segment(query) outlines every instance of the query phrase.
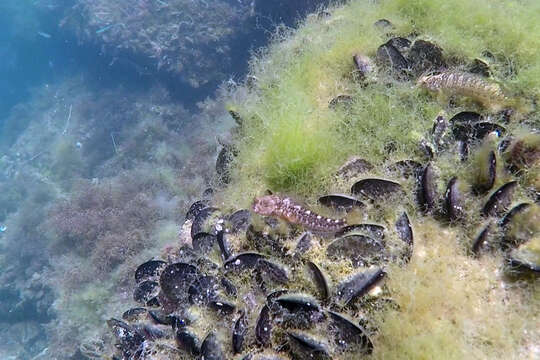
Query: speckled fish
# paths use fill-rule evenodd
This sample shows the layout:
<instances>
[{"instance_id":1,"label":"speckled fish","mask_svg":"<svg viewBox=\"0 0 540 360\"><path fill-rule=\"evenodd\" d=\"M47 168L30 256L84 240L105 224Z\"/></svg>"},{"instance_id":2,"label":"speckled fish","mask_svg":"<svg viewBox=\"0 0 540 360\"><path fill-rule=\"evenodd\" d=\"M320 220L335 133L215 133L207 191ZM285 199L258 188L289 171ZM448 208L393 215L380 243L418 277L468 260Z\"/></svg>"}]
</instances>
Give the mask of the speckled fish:
<instances>
[{"instance_id":1,"label":"speckled fish","mask_svg":"<svg viewBox=\"0 0 540 360\"><path fill-rule=\"evenodd\" d=\"M448 96L457 95L469 98L479 103L488 110L495 112L499 111L505 107L510 106L514 103L503 91L499 84L486 80L479 76L470 73L450 71L444 72L432 75L425 75L419 78L417 85L430 91L435 92L444 97Z\"/></svg>"},{"instance_id":2,"label":"speckled fish","mask_svg":"<svg viewBox=\"0 0 540 360\"><path fill-rule=\"evenodd\" d=\"M324 217L313 212L296 203L291 199L287 197L282 197L275 195L267 195L255 199L252 207L254 212L260 215L267 216L272 216L282 218L290 223L300 225L308 229L316 232L327 233L337 232L346 225L346 219L333 219Z\"/></svg>"}]
</instances>

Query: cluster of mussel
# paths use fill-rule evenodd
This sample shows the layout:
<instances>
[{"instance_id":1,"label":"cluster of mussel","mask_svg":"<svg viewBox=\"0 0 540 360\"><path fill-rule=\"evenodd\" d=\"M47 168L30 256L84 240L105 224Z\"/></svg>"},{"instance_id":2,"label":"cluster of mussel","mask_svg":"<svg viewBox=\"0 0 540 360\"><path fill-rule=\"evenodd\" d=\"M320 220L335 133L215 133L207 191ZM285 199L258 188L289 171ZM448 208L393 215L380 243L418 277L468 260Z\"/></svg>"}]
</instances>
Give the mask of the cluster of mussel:
<instances>
[{"instance_id":1,"label":"cluster of mussel","mask_svg":"<svg viewBox=\"0 0 540 360\"><path fill-rule=\"evenodd\" d=\"M181 235L189 243L168 253L166 260L151 260L139 266L135 273L134 300L141 305L108 322L116 338L117 358L128 359L272 359L305 359L360 358L373 350L372 336L377 332L370 320L373 313L385 307L398 307L381 284L388 262L408 263L413 253L413 230L404 204L394 207L392 216L381 216L380 204L393 200L407 202L406 187L414 183L418 214L430 215L448 224L470 228L479 226L478 235L471 245L471 253L477 255L488 249L500 248L506 252L509 269L538 273L540 269L537 246L539 233L538 208L539 194L538 179L526 175L538 172L540 157L540 135L530 126L513 122L511 109L492 115L482 114L471 111L457 113L448 120L442 115L435 120L434 126L420 145L424 154L421 159L407 159L384 165L382 170L365 159L354 158L340 168L337 174L344 182L354 181L349 194L330 194L318 198L322 211L364 213L366 219L376 218L380 223L363 223L346 226L336 233L324 234L302 233L299 227L286 226L278 219L256 216L246 209L227 214L212 206L208 198L195 202L188 211ZM447 67L440 48L429 41L393 38L379 48L376 61L380 67L390 67L400 81L412 79L430 69ZM460 177L445 175L447 182L444 192L440 191L438 159L451 163L454 155ZM368 86L372 65L366 57L357 55L353 57L358 79ZM219 175L227 177L227 166L235 152L226 147L218 158L217 168ZM483 76L489 76L489 68L478 60L469 70ZM355 99L342 94L330 102L330 107L342 106ZM382 20L376 26L387 27L392 25ZM384 173L386 178L367 176ZM514 198L529 200L515 203Z\"/></svg>"}]
</instances>

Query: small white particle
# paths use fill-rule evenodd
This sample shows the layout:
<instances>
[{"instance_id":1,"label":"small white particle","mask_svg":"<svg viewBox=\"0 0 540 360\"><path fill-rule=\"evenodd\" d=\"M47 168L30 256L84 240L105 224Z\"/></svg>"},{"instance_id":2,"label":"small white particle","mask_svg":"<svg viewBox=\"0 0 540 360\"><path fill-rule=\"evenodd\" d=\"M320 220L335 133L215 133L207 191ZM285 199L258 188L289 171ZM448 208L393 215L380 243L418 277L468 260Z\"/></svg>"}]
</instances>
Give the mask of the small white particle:
<instances>
[{"instance_id":1,"label":"small white particle","mask_svg":"<svg viewBox=\"0 0 540 360\"><path fill-rule=\"evenodd\" d=\"M318 214L317 219L321 219L321 216L319 215Z\"/></svg>"}]
</instances>

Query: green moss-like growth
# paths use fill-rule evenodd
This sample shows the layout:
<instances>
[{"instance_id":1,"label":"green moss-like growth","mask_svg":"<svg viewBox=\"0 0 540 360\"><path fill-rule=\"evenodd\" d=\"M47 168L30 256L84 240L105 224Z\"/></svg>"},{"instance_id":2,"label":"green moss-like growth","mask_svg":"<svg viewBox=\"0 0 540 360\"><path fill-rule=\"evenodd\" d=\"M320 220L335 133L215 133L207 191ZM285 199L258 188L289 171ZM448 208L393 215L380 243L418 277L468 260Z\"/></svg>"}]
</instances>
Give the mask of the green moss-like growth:
<instances>
[{"instance_id":1,"label":"green moss-like growth","mask_svg":"<svg viewBox=\"0 0 540 360\"><path fill-rule=\"evenodd\" d=\"M311 17L294 33L282 32L268 50L252 61L252 75L258 80L254 86L240 90L248 96L239 96L232 107L242 120L235 146L240 151L234 162L229 186L218 195L220 204L231 208L245 206L267 189L305 199L309 206L324 192L348 192L353 180L336 180L335 171L352 156L368 159L375 167L365 176L392 177L386 166L402 159L416 159L425 164L428 160L418 144L428 137L436 115L442 112L451 116L461 111L491 112L472 102L441 101L416 87L415 82L397 79L380 67L368 76L366 82L358 82L351 57L357 52L375 60L377 48L392 36L402 36L431 41L441 47L450 69L465 71L475 58L489 57L491 80L520 102L534 103L540 96L540 42L535 33L540 33L539 4L529 1L512 3L484 1L473 3L466 1L416 0L377 2L353 1L342 7L333 9L330 17ZM399 308L379 313L373 359L420 359L507 358L527 356L540 335L535 328L539 303L538 281L521 288L507 282L500 269L503 256L498 253L474 259L466 254L485 218L480 217L480 209L495 188L522 175L512 173L505 168L506 157L497 155L496 182L484 198L473 194L474 185L487 182L485 163L489 151L497 149L502 139L491 136L473 150L469 162L461 162L454 149L433 159L440 196L449 179L455 175L460 179L459 189L464 193L463 208L465 221L453 223L437 222L418 213L414 201L415 179L399 179L407 195L399 199L383 199L358 216L358 220L392 224L400 201L413 220L416 235L414 255L408 267L390 266L388 287ZM509 133L529 132L540 123L540 118L532 107L514 106L512 118L505 125ZM527 170L513 201L529 201L524 187L539 182L530 174L538 174L535 167ZM322 264L333 279L350 272L337 264ZM372 25L383 17L393 24L392 30L382 30ZM348 100L334 106L328 106L339 95ZM493 236L500 241L501 229L493 229ZM436 204L432 214L436 219L441 209Z\"/></svg>"}]
</instances>

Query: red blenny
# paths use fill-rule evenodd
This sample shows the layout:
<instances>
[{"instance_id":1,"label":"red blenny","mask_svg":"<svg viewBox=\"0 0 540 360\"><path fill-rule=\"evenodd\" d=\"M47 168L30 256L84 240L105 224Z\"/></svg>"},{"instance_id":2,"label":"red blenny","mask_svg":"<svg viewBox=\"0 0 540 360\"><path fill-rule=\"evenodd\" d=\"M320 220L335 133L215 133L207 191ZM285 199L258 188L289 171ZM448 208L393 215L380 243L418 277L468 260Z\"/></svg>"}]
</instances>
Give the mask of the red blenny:
<instances>
[{"instance_id":1,"label":"red blenny","mask_svg":"<svg viewBox=\"0 0 540 360\"><path fill-rule=\"evenodd\" d=\"M291 199L287 197L282 197L275 195L267 195L255 199L252 209L258 215L279 217L293 224L300 225L310 230L317 232L336 232L343 228L347 224L345 219L333 219L324 217L313 212L296 203Z\"/></svg>"}]
</instances>

